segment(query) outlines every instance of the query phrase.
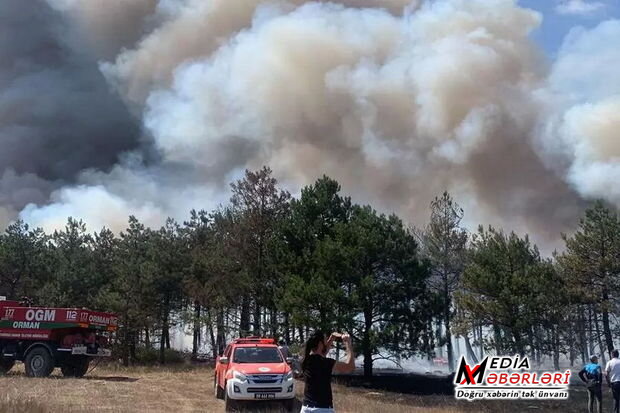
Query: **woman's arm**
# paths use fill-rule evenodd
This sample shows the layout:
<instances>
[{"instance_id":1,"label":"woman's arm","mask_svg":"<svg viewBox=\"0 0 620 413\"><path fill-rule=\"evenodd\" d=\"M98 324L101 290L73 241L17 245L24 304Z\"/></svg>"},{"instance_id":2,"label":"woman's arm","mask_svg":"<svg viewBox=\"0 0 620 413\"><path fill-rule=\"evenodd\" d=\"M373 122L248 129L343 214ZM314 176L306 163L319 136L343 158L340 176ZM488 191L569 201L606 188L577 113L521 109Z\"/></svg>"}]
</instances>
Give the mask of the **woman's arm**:
<instances>
[{"instance_id":1,"label":"woman's arm","mask_svg":"<svg viewBox=\"0 0 620 413\"><path fill-rule=\"evenodd\" d=\"M346 356L346 361L344 362L337 361L334 365L332 372L336 373L347 374L353 372L355 368L355 356L353 351L351 338L349 334L344 334L341 336L345 346Z\"/></svg>"}]
</instances>

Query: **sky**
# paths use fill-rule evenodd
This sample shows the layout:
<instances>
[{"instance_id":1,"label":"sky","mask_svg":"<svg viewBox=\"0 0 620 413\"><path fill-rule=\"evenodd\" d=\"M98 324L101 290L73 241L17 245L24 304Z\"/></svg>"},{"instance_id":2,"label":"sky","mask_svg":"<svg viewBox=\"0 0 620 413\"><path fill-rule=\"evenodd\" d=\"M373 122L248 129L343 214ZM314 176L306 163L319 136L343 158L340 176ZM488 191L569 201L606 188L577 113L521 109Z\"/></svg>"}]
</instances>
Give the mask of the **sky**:
<instances>
[{"instance_id":1,"label":"sky","mask_svg":"<svg viewBox=\"0 0 620 413\"><path fill-rule=\"evenodd\" d=\"M592 28L604 20L620 18L620 0L519 0L520 5L542 12L543 20L541 27L534 34L535 39L552 59L555 55L565 37L571 29L577 26Z\"/></svg>"}]
</instances>

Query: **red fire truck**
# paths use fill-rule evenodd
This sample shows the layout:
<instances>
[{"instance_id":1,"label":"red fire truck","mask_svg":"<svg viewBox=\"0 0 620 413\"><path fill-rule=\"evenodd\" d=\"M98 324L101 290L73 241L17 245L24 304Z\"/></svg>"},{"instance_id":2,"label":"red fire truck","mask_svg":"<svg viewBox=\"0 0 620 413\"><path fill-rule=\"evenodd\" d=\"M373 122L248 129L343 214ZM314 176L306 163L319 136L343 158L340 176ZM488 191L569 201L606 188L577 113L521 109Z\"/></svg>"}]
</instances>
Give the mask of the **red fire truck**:
<instances>
[{"instance_id":1,"label":"red fire truck","mask_svg":"<svg viewBox=\"0 0 620 413\"><path fill-rule=\"evenodd\" d=\"M16 361L24 361L26 374L32 377L48 377L55 367L60 367L64 376L81 377L88 371L90 360L94 357L111 356L111 351L105 348L108 342L107 335L117 329L118 318L115 314L91 311L87 309L71 308L32 307L16 301L9 301L0 296L0 374L4 374L12 368Z\"/></svg>"}]
</instances>

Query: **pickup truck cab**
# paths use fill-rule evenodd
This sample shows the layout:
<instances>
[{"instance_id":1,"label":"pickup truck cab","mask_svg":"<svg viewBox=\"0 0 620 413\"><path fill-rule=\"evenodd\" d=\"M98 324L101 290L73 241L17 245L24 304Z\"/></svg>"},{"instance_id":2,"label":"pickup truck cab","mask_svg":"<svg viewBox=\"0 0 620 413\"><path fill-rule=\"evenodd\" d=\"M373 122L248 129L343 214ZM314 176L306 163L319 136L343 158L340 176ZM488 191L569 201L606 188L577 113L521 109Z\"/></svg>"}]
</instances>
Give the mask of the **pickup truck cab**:
<instances>
[{"instance_id":1,"label":"pickup truck cab","mask_svg":"<svg viewBox=\"0 0 620 413\"><path fill-rule=\"evenodd\" d=\"M278 348L274 339L255 337L249 337L235 340L227 346L223 354L216 359L214 386L216 398L225 399L226 411L234 409L238 401L282 401L288 411L293 411L295 398L295 383L292 369L289 364L292 360L287 360Z\"/></svg>"}]
</instances>

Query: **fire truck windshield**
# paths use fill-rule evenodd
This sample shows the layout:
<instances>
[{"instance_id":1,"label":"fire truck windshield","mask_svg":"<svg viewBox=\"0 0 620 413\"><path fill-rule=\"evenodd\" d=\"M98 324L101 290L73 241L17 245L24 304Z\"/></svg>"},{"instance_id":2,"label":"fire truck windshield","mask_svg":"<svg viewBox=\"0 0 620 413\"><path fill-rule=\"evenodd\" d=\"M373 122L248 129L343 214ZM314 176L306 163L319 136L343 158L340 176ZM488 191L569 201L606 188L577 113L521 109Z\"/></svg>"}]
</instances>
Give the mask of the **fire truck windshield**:
<instances>
[{"instance_id":1,"label":"fire truck windshield","mask_svg":"<svg viewBox=\"0 0 620 413\"><path fill-rule=\"evenodd\" d=\"M282 358L277 348L271 347L240 347L235 349L233 363L279 363L283 362Z\"/></svg>"}]
</instances>

